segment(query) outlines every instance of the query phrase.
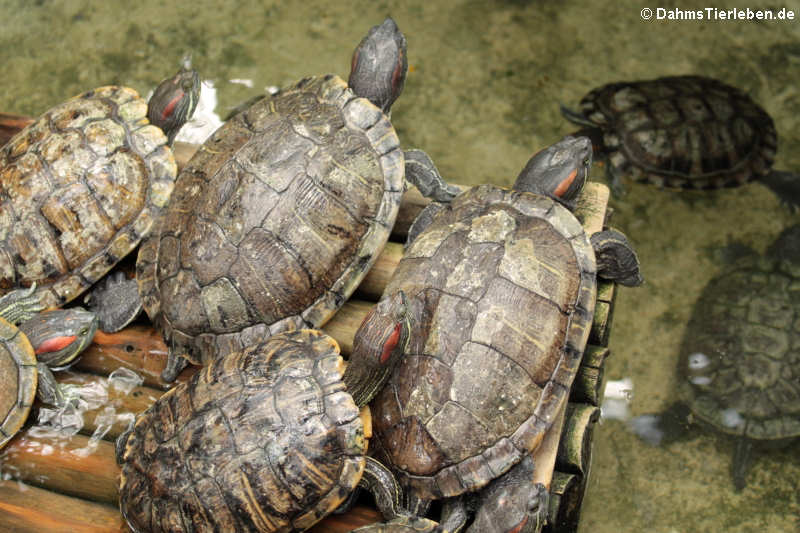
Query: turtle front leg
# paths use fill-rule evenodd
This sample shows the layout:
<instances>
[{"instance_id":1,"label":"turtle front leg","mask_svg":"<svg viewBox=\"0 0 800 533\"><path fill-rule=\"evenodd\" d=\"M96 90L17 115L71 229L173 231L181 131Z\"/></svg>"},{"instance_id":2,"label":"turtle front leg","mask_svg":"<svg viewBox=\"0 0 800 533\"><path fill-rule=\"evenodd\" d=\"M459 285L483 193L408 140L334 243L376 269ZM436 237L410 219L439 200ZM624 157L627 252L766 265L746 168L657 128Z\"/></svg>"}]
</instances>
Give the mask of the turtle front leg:
<instances>
[{"instance_id":1,"label":"turtle front leg","mask_svg":"<svg viewBox=\"0 0 800 533\"><path fill-rule=\"evenodd\" d=\"M394 476L390 470L374 458L367 456L364 472L361 479L358 484L358 487L369 491L373 496L378 509L386 520L391 520L403 515L407 515L409 513L401 508L401 499L402 491Z\"/></svg>"},{"instance_id":2,"label":"turtle front leg","mask_svg":"<svg viewBox=\"0 0 800 533\"><path fill-rule=\"evenodd\" d=\"M36 282L26 289L20 289L12 291L0 298L0 317L13 324L17 325L32 318L36 314L44 309L44 305L41 302L40 296L36 293Z\"/></svg>"},{"instance_id":3,"label":"turtle front leg","mask_svg":"<svg viewBox=\"0 0 800 533\"><path fill-rule=\"evenodd\" d=\"M36 393L37 399L46 405L50 405L60 409L69 402L77 399L77 387L73 385L63 384L59 384L56 379L49 366L44 363L37 363L38 377L38 381Z\"/></svg>"},{"instance_id":4,"label":"turtle front leg","mask_svg":"<svg viewBox=\"0 0 800 533\"><path fill-rule=\"evenodd\" d=\"M435 201L448 203L461 193L461 189L455 185L449 184L442 178L431 158L423 150L413 149L404 152L405 162L405 176L408 181L417 187L422 195Z\"/></svg>"},{"instance_id":5,"label":"turtle front leg","mask_svg":"<svg viewBox=\"0 0 800 533\"><path fill-rule=\"evenodd\" d=\"M120 331L137 317L142 309L142 301L139 295L138 284L135 279L127 279L124 272L118 271L106 277L87 294L84 301L97 316L100 330L109 333Z\"/></svg>"},{"instance_id":6,"label":"turtle front leg","mask_svg":"<svg viewBox=\"0 0 800 533\"><path fill-rule=\"evenodd\" d=\"M598 276L628 286L637 286L643 284L638 257L624 234L616 230L611 229L594 233L590 238L596 257Z\"/></svg>"}]
</instances>

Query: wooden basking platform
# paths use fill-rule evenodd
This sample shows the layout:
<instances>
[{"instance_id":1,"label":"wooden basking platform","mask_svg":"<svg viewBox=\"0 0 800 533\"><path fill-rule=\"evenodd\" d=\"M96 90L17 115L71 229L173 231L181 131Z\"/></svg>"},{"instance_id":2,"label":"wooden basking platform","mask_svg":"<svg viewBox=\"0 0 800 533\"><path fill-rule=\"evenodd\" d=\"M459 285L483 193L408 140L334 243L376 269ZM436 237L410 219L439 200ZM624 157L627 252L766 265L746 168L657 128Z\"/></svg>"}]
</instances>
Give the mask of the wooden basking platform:
<instances>
[{"instance_id":1,"label":"wooden basking platform","mask_svg":"<svg viewBox=\"0 0 800 533\"><path fill-rule=\"evenodd\" d=\"M34 425L38 409L34 409L25 428L0 451L0 531L42 533L59 532L92 533L129 531L117 508L117 487L119 471L114 458L114 440L126 427L131 415L143 411L168 388L158 377L166 360L166 346L144 318L117 334L98 333L93 344L69 371L56 374L60 381L108 390L108 399L101 405L84 413L84 425L78 434L68 438L46 436ZM588 346L564 414L557 422L557 428L535 454L538 480L546 483L551 489L551 522L545 529L552 532L575 532L590 469L593 426L599 418L599 407L604 386L603 365L609 352L607 347L615 293L615 284L600 281L595 316ZM355 331L371 306L376 302L402 255L402 244L411 221L427 202L414 188L406 193L393 237L356 293L323 329L338 340L345 357L349 354ZM591 183L580 197L578 215L589 233L601 230L605 220L608 190L605 186ZM312 532L343 532L380 520L380 514L367 504L359 504L346 514L328 517L313 528ZM128 392L109 386L108 375L120 367L132 370L144 379L143 384ZM26 124L27 118L0 114L0 144ZM100 440L90 438L102 420L109 420L110 428ZM186 161L195 147L185 145L176 147L179 163ZM185 380L195 371L194 367L185 370L178 379Z\"/></svg>"}]
</instances>

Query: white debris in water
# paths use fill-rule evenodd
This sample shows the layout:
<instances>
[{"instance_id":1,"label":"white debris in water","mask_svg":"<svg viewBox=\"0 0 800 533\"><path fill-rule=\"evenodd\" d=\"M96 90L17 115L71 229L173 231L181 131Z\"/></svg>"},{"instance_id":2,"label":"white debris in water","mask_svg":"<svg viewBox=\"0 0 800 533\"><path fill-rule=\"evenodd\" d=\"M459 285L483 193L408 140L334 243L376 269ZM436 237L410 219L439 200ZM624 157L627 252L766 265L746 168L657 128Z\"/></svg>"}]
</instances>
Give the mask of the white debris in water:
<instances>
[{"instance_id":1,"label":"white debris in water","mask_svg":"<svg viewBox=\"0 0 800 533\"><path fill-rule=\"evenodd\" d=\"M710 384L712 380L709 376L693 376L688 378L689 382L695 385L701 386L705 386Z\"/></svg>"},{"instance_id":2,"label":"white debris in water","mask_svg":"<svg viewBox=\"0 0 800 533\"><path fill-rule=\"evenodd\" d=\"M230 79L229 82L235 84L239 84L249 88L253 88L254 84L253 80L249 79L239 78L233 78L235 79Z\"/></svg>"},{"instance_id":3,"label":"white debris in water","mask_svg":"<svg viewBox=\"0 0 800 533\"><path fill-rule=\"evenodd\" d=\"M744 426L745 421L740 412L733 408L728 408L721 411L722 419L722 423L725 427L734 428L738 428Z\"/></svg>"},{"instance_id":4,"label":"white debris in water","mask_svg":"<svg viewBox=\"0 0 800 533\"><path fill-rule=\"evenodd\" d=\"M633 383L631 378L624 378L620 380L608 380L605 388L604 397L601 408L601 417L605 419L623 420L624 421L630 419L630 405L633 395Z\"/></svg>"},{"instance_id":5,"label":"white debris in water","mask_svg":"<svg viewBox=\"0 0 800 533\"><path fill-rule=\"evenodd\" d=\"M706 355L700 352L696 352L688 355L688 366L689 370L701 370L707 367L710 363L710 358Z\"/></svg>"},{"instance_id":6,"label":"white debris in water","mask_svg":"<svg viewBox=\"0 0 800 533\"><path fill-rule=\"evenodd\" d=\"M645 414L633 418L628 421L628 425L631 431L646 442L654 446L660 445L666 435L661 426L661 419L660 415L654 414Z\"/></svg>"},{"instance_id":7,"label":"white debris in water","mask_svg":"<svg viewBox=\"0 0 800 533\"><path fill-rule=\"evenodd\" d=\"M212 80L204 80L201 85L200 95L196 109L192 117L180 130L176 137L175 141L185 142L195 144L202 144L223 123L220 117L215 111L218 103L217 96L217 91Z\"/></svg>"},{"instance_id":8,"label":"white debris in water","mask_svg":"<svg viewBox=\"0 0 800 533\"><path fill-rule=\"evenodd\" d=\"M109 374L108 382L112 389L119 391L126 395L131 393L134 388L141 385L144 380L141 376L132 370L122 367L120 367Z\"/></svg>"}]
</instances>

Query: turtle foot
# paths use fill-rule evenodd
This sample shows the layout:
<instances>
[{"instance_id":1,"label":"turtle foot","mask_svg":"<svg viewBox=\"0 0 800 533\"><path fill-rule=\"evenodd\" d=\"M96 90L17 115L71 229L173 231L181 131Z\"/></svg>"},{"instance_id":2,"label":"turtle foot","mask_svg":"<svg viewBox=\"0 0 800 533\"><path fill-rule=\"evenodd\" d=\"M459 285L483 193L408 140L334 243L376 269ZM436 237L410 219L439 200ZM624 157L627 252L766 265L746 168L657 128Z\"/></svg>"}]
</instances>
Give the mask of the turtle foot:
<instances>
[{"instance_id":1,"label":"turtle foot","mask_svg":"<svg viewBox=\"0 0 800 533\"><path fill-rule=\"evenodd\" d=\"M108 276L100 283L85 297L84 301L97 316L99 327L103 332L112 333L121 330L136 318L142 309L142 301L139 296L138 285L135 279L127 279L124 272L118 271Z\"/></svg>"},{"instance_id":2,"label":"turtle foot","mask_svg":"<svg viewBox=\"0 0 800 533\"><path fill-rule=\"evenodd\" d=\"M643 284L643 277L641 276L638 257L624 234L612 229L595 233L589 238L595 251L599 277L611 280L626 286L637 286Z\"/></svg>"},{"instance_id":3,"label":"turtle foot","mask_svg":"<svg viewBox=\"0 0 800 533\"><path fill-rule=\"evenodd\" d=\"M36 292L36 282L26 289L20 289L12 291L0 298L0 317L13 324L17 325L25 321L30 319L45 308Z\"/></svg>"},{"instance_id":4,"label":"turtle foot","mask_svg":"<svg viewBox=\"0 0 800 533\"><path fill-rule=\"evenodd\" d=\"M461 193L461 189L444 181L430 157L423 150L413 149L404 152L405 162L405 173L406 179L417 187L422 195L433 200L440 202L449 202Z\"/></svg>"}]
</instances>

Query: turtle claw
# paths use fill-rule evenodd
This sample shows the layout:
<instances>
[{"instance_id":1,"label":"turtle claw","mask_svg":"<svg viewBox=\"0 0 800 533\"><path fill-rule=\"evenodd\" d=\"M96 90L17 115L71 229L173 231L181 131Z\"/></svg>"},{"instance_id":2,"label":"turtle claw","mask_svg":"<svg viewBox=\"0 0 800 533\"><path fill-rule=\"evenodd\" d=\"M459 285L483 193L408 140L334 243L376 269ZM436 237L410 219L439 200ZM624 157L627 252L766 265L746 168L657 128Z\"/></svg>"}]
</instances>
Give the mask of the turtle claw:
<instances>
[{"instance_id":1,"label":"turtle claw","mask_svg":"<svg viewBox=\"0 0 800 533\"><path fill-rule=\"evenodd\" d=\"M19 289L12 291L0 298L0 317L13 324L17 325L25 321L30 319L45 308L40 297L36 292L36 283L34 282L28 289Z\"/></svg>"}]
</instances>

